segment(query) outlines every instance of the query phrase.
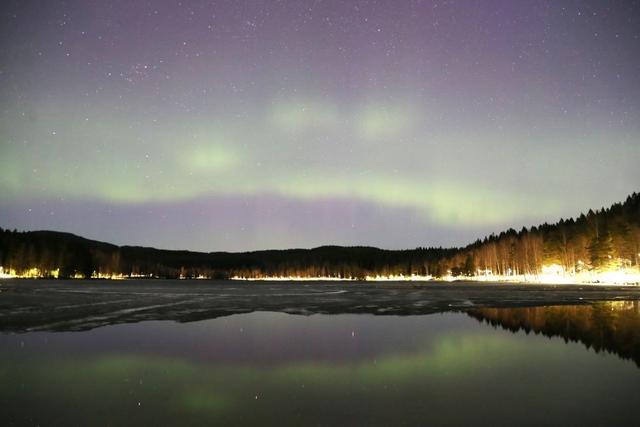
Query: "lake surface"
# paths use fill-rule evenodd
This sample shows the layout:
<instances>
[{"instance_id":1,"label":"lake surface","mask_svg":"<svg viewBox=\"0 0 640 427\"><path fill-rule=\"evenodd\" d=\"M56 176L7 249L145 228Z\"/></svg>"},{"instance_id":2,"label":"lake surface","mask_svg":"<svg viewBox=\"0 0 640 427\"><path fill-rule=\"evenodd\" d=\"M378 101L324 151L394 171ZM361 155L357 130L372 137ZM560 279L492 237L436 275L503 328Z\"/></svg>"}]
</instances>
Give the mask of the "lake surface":
<instances>
[{"instance_id":1,"label":"lake surface","mask_svg":"<svg viewBox=\"0 0 640 427\"><path fill-rule=\"evenodd\" d=\"M486 295L476 285L436 286L325 284L277 284L273 285L152 283L118 285L89 282L5 282L0 287L0 411L3 425L345 425L634 425L639 421L634 408L640 400L640 306L635 289L597 290L601 299L573 305L573 289L547 288L549 299L563 304L540 304L537 287L507 295L521 295L504 301L503 286L484 288ZM271 306L271 311L250 311L249 306ZM534 305L521 306L530 299L539 301Z\"/></svg>"}]
</instances>

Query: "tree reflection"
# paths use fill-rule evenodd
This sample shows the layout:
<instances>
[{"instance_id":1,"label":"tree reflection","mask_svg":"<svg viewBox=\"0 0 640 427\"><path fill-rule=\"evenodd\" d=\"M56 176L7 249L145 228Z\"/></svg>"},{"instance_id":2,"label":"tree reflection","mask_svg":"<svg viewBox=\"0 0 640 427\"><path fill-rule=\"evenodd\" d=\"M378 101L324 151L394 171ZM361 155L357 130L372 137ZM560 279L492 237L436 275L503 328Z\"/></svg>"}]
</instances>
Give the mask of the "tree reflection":
<instances>
[{"instance_id":1,"label":"tree reflection","mask_svg":"<svg viewBox=\"0 0 640 427\"><path fill-rule=\"evenodd\" d=\"M550 337L561 336L566 341L582 342L588 348L592 348L597 352L606 351L617 355L624 359L632 359L640 368L640 301L617 301L596 303L591 305L550 306L519 308L484 308L474 309L467 312L470 316L482 322L487 322L495 327L499 326L515 333L521 331L528 333L532 332Z\"/></svg>"}]
</instances>

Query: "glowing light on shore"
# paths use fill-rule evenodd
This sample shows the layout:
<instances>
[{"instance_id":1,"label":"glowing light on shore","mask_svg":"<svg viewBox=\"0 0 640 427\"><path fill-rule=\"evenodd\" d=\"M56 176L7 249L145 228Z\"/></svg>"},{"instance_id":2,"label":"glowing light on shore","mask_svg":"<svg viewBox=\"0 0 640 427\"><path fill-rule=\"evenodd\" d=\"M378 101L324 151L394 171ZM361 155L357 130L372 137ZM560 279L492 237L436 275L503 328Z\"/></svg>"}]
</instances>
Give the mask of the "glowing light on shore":
<instances>
[{"instance_id":1,"label":"glowing light on shore","mask_svg":"<svg viewBox=\"0 0 640 427\"><path fill-rule=\"evenodd\" d=\"M640 268L636 267L621 268L604 270L584 270L577 272L568 272L561 266L557 264L543 265L539 274L519 274L499 275L493 274L491 270L478 270L477 274L473 276L453 276L450 274L441 278L441 280L450 281L474 281L520 283L543 284L582 284L605 285L635 285L640 284Z\"/></svg>"},{"instance_id":2,"label":"glowing light on shore","mask_svg":"<svg viewBox=\"0 0 640 427\"><path fill-rule=\"evenodd\" d=\"M595 276L598 281L605 284L609 283L614 284L627 284L629 283L640 284L640 270L623 269L616 271L607 271L595 274Z\"/></svg>"},{"instance_id":3,"label":"glowing light on shore","mask_svg":"<svg viewBox=\"0 0 640 427\"><path fill-rule=\"evenodd\" d=\"M433 276L429 275L424 276L422 275L395 275L383 276L377 275L375 276L366 276L366 281L430 281L434 279Z\"/></svg>"},{"instance_id":4,"label":"glowing light on shore","mask_svg":"<svg viewBox=\"0 0 640 427\"><path fill-rule=\"evenodd\" d=\"M254 277L250 277L234 276L230 278L231 280L246 281L347 281L358 280L354 278L347 278L328 276L274 276Z\"/></svg>"},{"instance_id":5,"label":"glowing light on shore","mask_svg":"<svg viewBox=\"0 0 640 427\"><path fill-rule=\"evenodd\" d=\"M41 270L35 267L31 268L18 272L12 268L5 269L0 265L0 278L8 279L13 278L59 278L59 269L49 270Z\"/></svg>"},{"instance_id":6,"label":"glowing light on shore","mask_svg":"<svg viewBox=\"0 0 640 427\"><path fill-rule=\"evenodd\" d=\"M120 272L119 274L109 273L93 272L92 276L90 277L93 279L98 279L119 280L123 280L129 278L129 276L121 274Z\"/></svg>"},{"instance_id":7,"label":"glowing light on shore","mask_svg":"<svg viewBox=\"0 0 640 427\"><path fill-rule=\"evenodd\" d=\"M375 282L390 281L429 281L434 280L433 276L409 275L390 275L386 276L378 275L374 276L368 275L363 278L349 277L321 276L275 276L251 277L233 276L230 280L249 281L371 281Z\"/></svg>"},{"instance_id":8,"label":"glowing light on shore","mask_svg":"<svg viewBox=\"0 0 640 427\"><path fill-rule=\"evenodd\" d=\"M229 280L242 281L350 281L391 282L419 282L438 281L443 282L466 281L545 284L640 285L640 267L613 268L606 270L582 270L578 272L567 272L559 264L544 265L538 274L515 274L499 275L495 274L489 269L480 269L472 276L454 276L449 271L447 275L440 277L434 277L430 275L368 275L364 277L308 276L293 275L287 276L232 276ZM44 270L35 267L17 271L12 268L4 268L0 265L0 279L60 279L60 269ZM74 272L68 279L91 279L114 280L141 279L160 279L152 274L134 273L130 274L98 272L94 271L88 278L83 272ZM196 276L179 276L179 279L202 280L213 280L210 276L200 274Z\"/></svg>"},{"instance_id":9,"label":"glowing light on shore","mask_svg":"<svg viewBox=\"0 0 640 427\"><path fill-rule=\"evenodd\" d=\"M542 268L542 274L547 275L564 275L565 271L564 271L563 267L557 264L552 264L548 265L543 265Z\"/></svg>"},{"instance_id":10,"label":"glowing light on shore","mask_svg":"<svg viewBox=\"0 0 640 427\"><path fill-rule=\"evenodd\" d=\"M6 272L2 266L0 266L0 279L7 279L15 277L16 276L12 274L10 270Z\"/></svg>"}]
</instances>

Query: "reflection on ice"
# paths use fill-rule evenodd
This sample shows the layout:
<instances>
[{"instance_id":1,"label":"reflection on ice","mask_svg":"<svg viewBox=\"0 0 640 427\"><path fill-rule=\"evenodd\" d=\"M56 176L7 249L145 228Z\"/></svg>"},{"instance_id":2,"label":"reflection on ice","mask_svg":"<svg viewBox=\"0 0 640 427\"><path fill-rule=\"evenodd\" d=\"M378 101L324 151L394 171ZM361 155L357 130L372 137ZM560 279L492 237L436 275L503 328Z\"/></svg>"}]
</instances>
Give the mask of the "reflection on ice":
<instances>
[{"instance_id":1,"label":"reflection on ice","mask_svg":"<svg viewBox=\"0 0 640 427\"><path fill-rule=\"evenodd\" d=\"M596 344L627 358L628 350L611 348L627 341L636 347L638 304L617 302L587 306L493 309L471 309L470 315L502 325L513 324L514 333L477 322L462 312L416 316L328 315L302 316L268 312L241 314L185 324L163 321L108 326L83 332L45 332L0 335L0 397L4 419L11 425L53 424L148 425L308 425L419 425L428 424L468 425L492 418L499 424L538 425L563 424L630 425L636 420L631 408L639 399L640 368L613 355L599 355L575 343L517 332L518 328L529 328L584 341L590 336Z\"/></svg>"},{"instance_id":2,"label":"reflection on ice","mask_svg":"<svg viewBox=\"0 0 640 427\"><path fill-rule=\"evenodd\" d=\"M577 306L550 306L519 308L481 308L468 311L469 315L477 319L516 332L523 330L527 333L532 332L550 337L561 337L568 341L582 342L588 348L593 348L596 352L605 351L616 354L621 357L631 359L640 367L640 301L613 301Z\"/></svg>"}]
</instances>

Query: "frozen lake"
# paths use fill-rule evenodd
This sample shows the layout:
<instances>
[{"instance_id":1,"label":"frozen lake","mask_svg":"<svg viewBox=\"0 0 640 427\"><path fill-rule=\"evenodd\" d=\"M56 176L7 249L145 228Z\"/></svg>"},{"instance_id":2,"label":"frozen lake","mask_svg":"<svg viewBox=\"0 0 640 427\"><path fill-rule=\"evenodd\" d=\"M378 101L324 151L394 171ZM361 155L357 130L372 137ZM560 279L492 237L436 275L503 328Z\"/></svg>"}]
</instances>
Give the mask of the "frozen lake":
<instances>
[{"instance_id":1,"label":"frozen lake","mask_svg":"<svg viewBox=\"0 0 640 427\"><path fill-rule=\"evenodd\" d=\"M4 282L0 294L0 405L4 425L424 425L428 424L557 425L633 425L637 417L631 409L640 399L640 294L636 288L554 287L460 284L409 284L186 282Z\"/></svg>"}]
</instances>

